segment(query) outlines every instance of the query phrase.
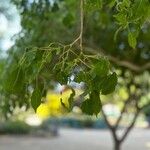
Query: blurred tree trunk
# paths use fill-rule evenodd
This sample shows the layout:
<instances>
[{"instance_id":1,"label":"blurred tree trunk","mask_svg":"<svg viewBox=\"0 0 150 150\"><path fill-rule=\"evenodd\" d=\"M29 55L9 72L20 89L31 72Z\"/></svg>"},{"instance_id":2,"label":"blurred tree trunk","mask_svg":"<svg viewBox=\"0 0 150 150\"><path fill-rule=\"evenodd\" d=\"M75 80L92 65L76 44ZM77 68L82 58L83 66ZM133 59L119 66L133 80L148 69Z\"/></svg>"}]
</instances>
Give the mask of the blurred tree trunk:
<instances>
[{"instance_id":1,"label":"blurred tree trunk","mask_svg":"<svg viewBox=\"0 0 150 150\"><path fill-rule=\"evenodd\" d=\"M113 142L113 150L121 150L121 146L122 144L125 140L129 134L130 132L133 128L137 119L142 108L139 108L138 103L138 101L139 97L135 97L137 96L133 94L133 95L129 93L129 97L127 101L124 103L124 107L122 109L121 113L116 122L113 126L109 121L108 117L103 110L102 108L102 114L108 126L108 127L112 134ZM129 124L124 130L124 132L120 138L117 133L118 129L119 126L122 119L123 115L125 112L127 108L131 101L132 103L133 101L136 103L134 104L136 109L135 114L134 112L134 116L132 120Z\"/></svg>"},{"instance_id":2,"label":"blurred tree trunk","mask_svg":"<svg viewBox=\"0 0 150 150\"><path fill-rule=\"evenodd\" d=\"M119 141L115 141L114 144L114 150L121 150L121 143Z\"/></svg>"}]
</instances>

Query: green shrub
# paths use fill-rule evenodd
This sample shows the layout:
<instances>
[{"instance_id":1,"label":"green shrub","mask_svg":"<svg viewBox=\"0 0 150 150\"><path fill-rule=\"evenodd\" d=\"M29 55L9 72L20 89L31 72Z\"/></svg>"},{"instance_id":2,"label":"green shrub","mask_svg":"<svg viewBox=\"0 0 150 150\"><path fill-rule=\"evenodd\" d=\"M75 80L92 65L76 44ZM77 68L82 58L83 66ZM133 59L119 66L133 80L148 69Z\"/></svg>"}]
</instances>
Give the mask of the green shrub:
<instances>
[{"instance_id":1,"label":"green shrub","mask_svg":"<svg viewBox=\"0 0 150 150\"><path fill-rule=\"evenodd\" d=\"M31 127L24 122L20 121L8 121L0 123L0 134L27 134L31 131Z\"/></svg>"},{"instance_id":2,"label":"green shrub","mask_svg":"<svg viewBox=\"0 0 150 150\"><path fill-rule=\"evenodd\" d=\"M68 117L65 117L61 118L49 118L44 121L42 125L42 127L46 127L51 125L53 124L57 124L57 126L64 127L79 128L96 128L100 129L107 128L107 126L104 120L102 119L94 119L87 117L82 118Z\"/></svg>"},{"instance_id":3,"label":"green shrub","mask_svg":"<svg viewBox=\"0 0 150 150\"><path fill-rule=\"evenodd\" d=\"M147 118L148 117L150 116L150 106L146 107L143 111L143 112Z\"/></svg>"}]
</instances>

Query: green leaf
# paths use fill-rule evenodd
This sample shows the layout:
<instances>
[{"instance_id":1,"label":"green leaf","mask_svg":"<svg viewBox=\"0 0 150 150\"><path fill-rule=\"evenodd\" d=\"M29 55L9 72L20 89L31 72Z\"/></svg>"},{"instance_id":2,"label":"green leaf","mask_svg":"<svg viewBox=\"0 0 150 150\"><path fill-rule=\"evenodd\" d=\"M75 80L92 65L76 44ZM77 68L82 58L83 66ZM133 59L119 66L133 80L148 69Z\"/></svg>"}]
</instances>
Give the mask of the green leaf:
<instances>
[{"instance_id":1,"label":"green leaf","mask_svg":"<svg viewBox=\"0 0 150 150\"><path fill-rule=\"evenodd\" d=\"M8 76L7 74L5 81L4 79L4 87L5 91L12 93L19 93L17 94L21 93L24 87L24 81L25 83L24 78L25 80L24 75L24 73L22 68L19 67L15 68L15 66L9 74L8 72Z\"/></svg>"},{"instance_id":2,"label":"green leaf","mask_svg":"<svg viewBox=\"0 0 150 150\"><path fill-rule=\"evenodd\" d=\"M69 111L68 108L63 101L63 100L64 99L60 98L61 105L68 111Z\"/></svg>"},{"instance_id":3,"label":"green leaf","mask_svg":"<svg viewBox=\"0 0 150 150\"><path fill-rule=\"evenodd\" d=\"M116 0L109 0L108 2L108 6L111 8L115 6Z\"/></svg>"},{"instance_id":4,"label":"green leaf","mask_svg":"<svg viewBox=\"0 0 150 150\"><path fill-rule=\"evenodd\" d=\"M81 108L83 112L84 113L89 115L93 115L93 114L97 115L100 111L102 106L101 103L99 93L99 92L95 90L91 92L88 99L83 102L81 106Z\"/></svg>"},{"instance_id":5,"label":"green leaf","mask_svg":"<svg viewBox=\"0 0 150 150\"><path fill-rule=\"evenodd\" d=\"M87 72L83 70L78 73L77 74L75 78L75 82L79 82L78 83L82 82L86 82L87 79L88 81L88 76L89 76L88 72Z\"/></svg>"},{"instance_id":6,"label":"green leaf","mask_svg":"<svg viewBox=\"0 0 150 150\"><path fill-rule=\"evenodd\" d=\"M73 26L74 22L74 16L70 13L68 13L63 19L63 23L66 27L71 28Z\"/></svg>"},{"instance_id":7,"label":"green leaf","mask_svg":"<svg viewBox=\"0 0 150 150\"><path fill-rule=\"evenodd\" d=\"M25 53L20 60L19 65L22 65L24 67L29 67L31 64L32 66L32 62L33 63L36 56L37 50L36 48L30 48L32 49L27 49Z\"/></svg>"},{"instance_id":8,"label":"green leaf","mask_svg":"<svg viewBox=\"0 0 150 150\"><path fill-rule=\"evenodd\" d=\"M131 47L134 48L136 47L137 43L136 37L134 33L130 32L128 34L128 42Z\"/></svg>"},{"instance_id":9,"label":"green leaf","mask_svg":"<svg viewBox=\"0 0 150 150\"><path fill-rule=\"evenodd\" d=\"M65 71L61 71L57 73L56 76L57 81L62 85L66 85L68 81L68 75Z\"/></svg>"},{"instance_id":10,"label":"green leaf","mask_svg":"<svg viewBox=\"0 0 150 150\"><path fill-rule=\"evenodd\" d=\"M53 5L52 10L52 12L57 12L59 9L58 3L55 2Z\"/></svg>"},{"instance_id":11,"label":"green leaf","mask_svg":"<svg viewBox=\"0 0 150 150\"><path fill-rule=\"evenodd\" d=\"M85 0L85 6L88 11L93 11L98 10L102 8L102 0Z\"/></svg>"},{"instance_id":12,"label":"green leaf","mask_svg":"<svg viewBox=\"0 0 150 150\"><path fill-rule=\"evenodd\" d=\"M115 15L112 16L116 19L117 24L118 24L123 27L126 27L128 23L126 12L125 14L124 12L122 13L122 12Z\"/></svg>"},{"instance_id":13,"label":"green leaf","mask_svg":"<svg viewBox=\"0 0 150 150\"><path fill-rule=\"evenodd\" d=\"M75 90L72 88L71 87L72 93L71 92L70 96L68 100L69 106L69 111L72 111L73 107L74 98L75 94Z\"/></svg>"},{"instance_id":14,"label":"green leaf","mask_svg":"<svg viewBox=\"0 0 150 150\"><path fill-rule=\"evenodd\" d=\"M117 84L117 77L116 73L112 73L114 74L109 75L105 78L104 79L101 83L101 93L105 95L112 93L114 91Z\"/></svg>"},{"instance_id":15,"label":"green leaf","mask_svg":"<svg viewBox=\"0 0 150 150\"><path fill-rule=\"evenodd\" d=\"M109 65L110 67L109 61L103 58L99 58L101 59L97 61L99 62L95 63L93 70L93 72L98 76L102 76L100 77L105 76L108 74L109 70Z\"/></svg>"},{"instance_id":16,"label":"green leaf","mask_svg":"<svg viewBox=\"0 0 150 150\"><path fill-rule=\"evenodd\" d=\"M33 108L35 111L35 113L37 109L41 103L42 94L41 90L37 87L33 92L31 98L31 104Z\"/></svg>"}]
</instances>

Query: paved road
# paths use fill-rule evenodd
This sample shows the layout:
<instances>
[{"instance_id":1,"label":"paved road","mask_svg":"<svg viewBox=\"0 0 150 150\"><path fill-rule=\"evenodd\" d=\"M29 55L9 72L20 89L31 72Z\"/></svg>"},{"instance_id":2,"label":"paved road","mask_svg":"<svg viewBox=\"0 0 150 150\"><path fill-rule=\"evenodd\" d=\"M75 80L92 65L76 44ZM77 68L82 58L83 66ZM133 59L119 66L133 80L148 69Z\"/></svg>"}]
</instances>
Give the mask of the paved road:
<instances>
[{"instance_id":1,"label":"paved road","mask_svg":"<svg viewBox=\"0 0 150 150\"><path fill-rule=\"evenodd\" d=\"M24 137L18 136L0 136L0 150L112 150L112 146L111 137L108 130L79 130L65 129L61 129L60 132L60 136L59 136L55 138L29 137L25 136ZM135 129L129 137L127 141L124 143L123 150L150 150L150 130L146 129Z\"/></svg>"}]
</instances>

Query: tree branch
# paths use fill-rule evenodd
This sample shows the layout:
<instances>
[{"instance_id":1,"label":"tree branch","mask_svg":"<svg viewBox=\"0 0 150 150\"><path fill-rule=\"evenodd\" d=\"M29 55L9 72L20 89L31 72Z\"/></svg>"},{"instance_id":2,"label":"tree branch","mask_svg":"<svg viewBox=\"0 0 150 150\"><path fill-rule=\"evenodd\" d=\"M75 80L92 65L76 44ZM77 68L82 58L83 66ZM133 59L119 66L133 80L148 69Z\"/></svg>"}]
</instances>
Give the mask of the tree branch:
<instances>
[{"instance_id":1,"label":"tree branch","mask_svg":"<svg viewBox=\"0 0 150 150\"><path fill-rule=\"evenodd\" d=\"M137 109L136 113L131 123L127 128L120 140L120 142L123 142L128 135L131 130L134 126L138 117L139 113L140 113L140 109Z\"/></svg>"},{"instance_id":2,"label":"tree branch","mask_svg":"<svg viewBox=\"0 0 150 150\"><path fill-rule=\"evenodd\" d=\"M109 128L112 129L113 127L108 120L106 115L103 109L101 110L102 112L102 114Z\"/></svg>"},{"instance_id":3,"label":"tree branch","mask_svg":"<svg viewBox=\"0 0 150 150\"><path fill-rule=\"evenodd\" d=\"M115 128L117 129L121 120L122 120L123 113L124 113L128 105L132 100L135 96L136 95L130 95L129 93L129 98L126 100L124 105L121 111L121 113L119 117L116 122Z\"/></svg>"},{"instance_id":4,"label":"tree branch","mask_svg":"<svg viewBox=\"0 0 150 150\"><path fill-rule=\"evenodd\" d=\"M116 122L115 128L117 129L121 120L122 120L122 117L126 109L129 102L128 100L127 100L124 105L121 112L119 117Z\"/></svg>"},{"instance_id":5,"label":"tree branch","mask_svg":"<svg viewBox=\"0 0 150 150\"><path fill-rule=\"evenodd\" d=\"M150 69L150 62L147 63L142 66L137 65L129 61L124 60L120 60L112 56L108 56L106 55L107 58L111 61L119 66L122 66L127 68L133 71L138 72L143 72L145 70Z\"/></svg>"},{"instance_id":6,"label":"tree branch","mask_svg":"<svg viewBox=\"0 0 150 150\"><path fill-rule=\"evenodd\" d=\"M82 54L83 52L83 37L84 23L84 0L80 0L80 32L77 38L71 43L66 46L70 46L71 47L76 45L76 46L80 48ZM79 41L79 45L77 44Z\"/></svg>"},{"instance_id":7,"label":"tree branch","mask_svg":"<svg viewBox=\"0 0 150 150\"><path fill-rule=\"evenodd\" d=\"M115 140L115 141L119 141L116 133L116 129L112 126L107 118L107 117L103 109L103 107L101 111L106 123L107 123L108 126L111 131L113 136Z\"/></svg>"},{"instance_id":8,"label":"tree branch","mask_svg":"<svg viewBox=\"0 0 150 150\"><path fill-rule=\"evenodd\" d=\"M133 63L134 62L132 62L125 60L121 60L118 58L111 55L108 55L104 53L104 50L100 49L100 51L93 50L95 49L93 48L86 47L85 50L90 53L93 54L107 57L110 61L119 66L121 66L129 69L135 72L139 73L144 71L145 70L149 70L150 68L150 62L147 63L141 66Z\"/></svg>"}]
</instances>

